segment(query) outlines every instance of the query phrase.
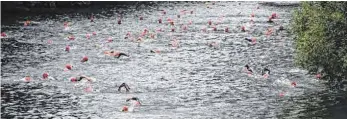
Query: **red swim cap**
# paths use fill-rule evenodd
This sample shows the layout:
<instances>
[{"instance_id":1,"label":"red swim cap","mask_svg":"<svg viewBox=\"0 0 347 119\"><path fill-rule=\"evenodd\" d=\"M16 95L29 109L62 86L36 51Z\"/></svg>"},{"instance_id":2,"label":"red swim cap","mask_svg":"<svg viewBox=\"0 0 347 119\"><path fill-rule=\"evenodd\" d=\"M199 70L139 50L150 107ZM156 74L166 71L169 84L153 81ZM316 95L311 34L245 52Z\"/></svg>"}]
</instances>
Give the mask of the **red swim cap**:
<instances>
[{"instance_id":1,"label":"red swim cap","mask_svg":"<svg viewBox=\"0 0 347 119\"><path fill-rule=\"evenodd\" d=\"M187 26L185 24L183 27L183 30L187 30Z\"/></svg>"},{"instance_id":2,"label":"red swim cap","mask_svg":"<svg viewBox=\"0 0 347 119\"><path fill-rule=\"evenodd\" d=\"M30 81L31 80L30 76L26 76L25 79L25 81Z\"/></svg>"},{"instance_id":3,"label":"red swim cap","mask_svg":"<svg viewBox=\"0 0 347 119\"><path fill-rule=\"evenodd\" d=\"M212 25L212 21L210 19L208 22L209 25Z\"/></svg>"},{"instance_id":4,"label":"red swim cap","mask_svg":"<svg viewBox=\"0 0 347 119\"><path fill-rule=\"evenodd\" d=\"M127 106L123 106L123 107L122 111L126 111L124 112L128 111L128 107Z\"/></svg>"},{"instance_id":5,"label":"red swim cap","mask_svg":"<svg viewBox=\"0 0 347 119\"><path fill-rule=\"evenodd\" d=\"M291 84L292 86L296 87L296 82L293 81Z\"/></svg>"},{"instance_id":6,"label":"red swim cap","mask_svg":"<svg viewBox=\"0 0 347 119\"><path fill-rule=\"evenodd\" d=\"M213 30L216 31L217 31L217 29L214 25Z\"/></svg>"},{"instance_id":7,"label":"red swim cap","mask_svg":"<svg viewBox=\"0 0 347 119\"><path fill-rule=\"evenodd\" d=\"M278 16L277 15L276 13L272 13L271 18L274 19Z\"/></svg>"},{"instance_id":8,"label":"red swim cap","mask_svg":"<svg viewBox=\"0 0 347 119\"><path fill-rule=\"evenodd\" d=\"M1 35L2 37L6 37L7 36L5 32L2 32Z\"/></svg>"},{"instance_id":9,"label":"red swim cap","mask_svg":"<svg viewBox=\"0 0 347 119\"><path fill-rule=\"evenodd\" d=\"M81 62L85 62L88 61L88 57L86 56L84 56L81 61Z\"/></svg>"},{"instance_id":10,"label":"red swim cap","mask_svg":"<svg viewBox=\"0 0 347 119\"><path fill-rule=\"evenodd\" d=\"M316 78L320 79L321 78L321 74L319 72L316 76Z\"/></svg>"},{"instance_id":11,"label":"red swim cap","mask_svg":"<svg viewBox=\"0 0 347 119\"><path fill-rule=\"evenodd\" d=\"M71 82L76 82L78 80L74 77L73 77L71 78L70 79Z\"/></svg>"},{"instance_id":12,"label":"red swim cap","mask_svg":"<svg viewBox=\"0 0 347 119\"><path fill-rule=\"evenodd\" d=\"M229 32L229 28L227 26L225 29L225 32Z\"/></svg>"},{"instance_id":13,"label":"red swim cap","mask_svg":"<svg viewBox=\"0 0 347 119\"><path fill-rule=\"evenodd\" d=\"M284 95L284 92L282 92L278 95L281 97L285 96Z\"/></svg>"},{"instance_id":14,"label":"red swim cap","mask_svg":"<svg viewBox=\"0 0 347 119\"><path fill-rule=\"evenodd\" d=\"M243 31L245 31L245 27L243 25L241 28L241 31L245 32Z\"/></svg>"},{"instance_id":15,"label":"red swim cap","mask_svg":"<svg viewBox=\"0 0 347 119\"><path fill-rule=\"evenodd\" d=\"M65 67L70 70L72 69L72 65L70 64L66 64L66 66Z\"/></svg>"},{"instance_id":16,"label":"red swim cap","mask_svg":"<svg viewBox=\"0 0 347 119\"><path fill-rule=\"evenodd\" d=\"M65 49L65 51L69 52L70 48L70 46L68 44Z\"/></svg>"},{"instance_id":17,"label":"red swim cap","mask_svg":"<svg viewBox=\"0 0 347 119\"><path fill-rule=\"evenodd\" d=\"M45 73L43 73L42 77L43 75L43 79L47 79L49 75L46 71Z\"/></svg>"}]
</instances>

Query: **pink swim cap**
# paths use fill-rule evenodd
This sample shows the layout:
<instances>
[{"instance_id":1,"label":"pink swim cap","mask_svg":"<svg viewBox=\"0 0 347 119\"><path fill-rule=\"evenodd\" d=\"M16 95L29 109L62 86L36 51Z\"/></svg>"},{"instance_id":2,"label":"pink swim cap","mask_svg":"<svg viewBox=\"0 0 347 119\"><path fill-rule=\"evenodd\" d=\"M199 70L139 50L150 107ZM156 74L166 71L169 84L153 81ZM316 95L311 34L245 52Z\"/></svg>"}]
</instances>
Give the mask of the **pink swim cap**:
<instances>
[{"instance_id":1,"label":"pink swim cap","mask_svg":"<svg viewBox=\"0 0 347 119\"><path fill-rule=\"evenodd\" d=\"M88 57L86 56L84 56L81 61L81 62L85 62L88 61Z\"/></svg>"},{"instance_id":2,"label":"pink swim cap","mask_svg":"<svg viewBox=\"0 0 347 119\"><path fill-rule=\"evenodd\" d=\"M71 82L76 82L78 80L74 77L73 77L71 78L70 79Z\"/></svg>"},{"instance_id":3,"label":"pink swim cap","mask_svg":"<svg viewBox=\"0 0 347 119\"><path fill-rule=\"evenodd\" d=\"M45 73L43 73L42 77L43 75L43 79L47 79L49 75L48 74L46 71Z\"/></svg>"},{"instance_id":4,"label":"pink swim cap","mask_svg":"<svg viewBox=\"0 0 347 119\"><path fill-rule=\"evenodd\" d=\"M70 64L66 64L66 66L65 67L70 70L72 69L72 65Z\"/></svg>"}]
</instances>

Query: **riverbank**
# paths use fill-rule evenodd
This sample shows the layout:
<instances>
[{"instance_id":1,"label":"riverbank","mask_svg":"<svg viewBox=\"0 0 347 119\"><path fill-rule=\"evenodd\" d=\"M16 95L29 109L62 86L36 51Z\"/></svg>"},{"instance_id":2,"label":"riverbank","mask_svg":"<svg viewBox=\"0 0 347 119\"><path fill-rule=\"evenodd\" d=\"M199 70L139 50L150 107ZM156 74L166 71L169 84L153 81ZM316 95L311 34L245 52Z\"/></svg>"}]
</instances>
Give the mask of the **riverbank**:
<instances>
[{"instance_id":1,"label":"riverbank","mask_svg":"<svg viewBox=\"0 0 347 119\"><path fill-rule=\"evenodd\" d=\"M70 1L45 1L41 2L37 1L27 1L23 2L19 1L4 1L6 2L1 2L1 18L2 16L1 24L10 24L16 22L13 20L19 17L33 16L40 15L45 16L45 15L49 16L53 14L59 14L57 15L75 13L77 9L80 13L83 11L87 11L88 13L92 13L93 11L91 10L99 9L103 9L112 8L116 6L120 7L125 6L131 6L133 5L138 6L143 4L147 5L151 5L159 3L157 2L153 2L131 1L84 1L86 2L80 1L76 2Z\"/></svg>"}]
</instances>

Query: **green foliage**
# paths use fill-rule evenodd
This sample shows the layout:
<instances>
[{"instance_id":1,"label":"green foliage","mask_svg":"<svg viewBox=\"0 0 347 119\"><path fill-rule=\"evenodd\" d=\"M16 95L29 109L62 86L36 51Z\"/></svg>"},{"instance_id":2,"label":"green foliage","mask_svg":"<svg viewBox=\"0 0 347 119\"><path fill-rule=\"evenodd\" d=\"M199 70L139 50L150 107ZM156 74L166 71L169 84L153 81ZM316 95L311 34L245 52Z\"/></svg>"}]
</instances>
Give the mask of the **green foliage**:
<instances>
[{"instance_id":1,"label":"green foliage","mask_svg":"<svg viewBox=\"0 0 347 119\"><path fill-rule=\"evenodd\" d=\"M326 76L326 78L333 79L346 79L347 77L347 12L347 2L337 2L302 2L301 7L294 12L292 24L292 31L295 35L295 45L296 51L295 60L297 65L303 68L308 70L312 73L315 73L319 71L319 68L323 68L322 74L323 72Z\"/></svg>"}]
</instances>

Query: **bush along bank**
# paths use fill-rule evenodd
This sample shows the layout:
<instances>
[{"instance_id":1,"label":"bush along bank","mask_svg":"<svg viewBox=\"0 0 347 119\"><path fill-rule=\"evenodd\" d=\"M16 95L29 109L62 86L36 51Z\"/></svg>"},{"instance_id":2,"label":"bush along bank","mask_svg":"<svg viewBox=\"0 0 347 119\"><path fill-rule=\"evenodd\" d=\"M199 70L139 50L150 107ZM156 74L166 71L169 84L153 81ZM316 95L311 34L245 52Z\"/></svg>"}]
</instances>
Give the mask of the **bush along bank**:
<instances>
[{"instance_id":1,"label":"bush along bank","mask_svg":"<svg viewBox=\"0 0 347 119\"><path fill-rule=\"evenodd\" d=\"M292 31L295 36L295 60L296 64L302 68L307 69L311 73L322 73L323 79L329 80L331 82L337 82L338 85L333 84L336 86L341 86L346 83L347 73L347 2L310 2L301 2L300 6L294 13L292 23Z\"/></svg>"}]
</instances>

